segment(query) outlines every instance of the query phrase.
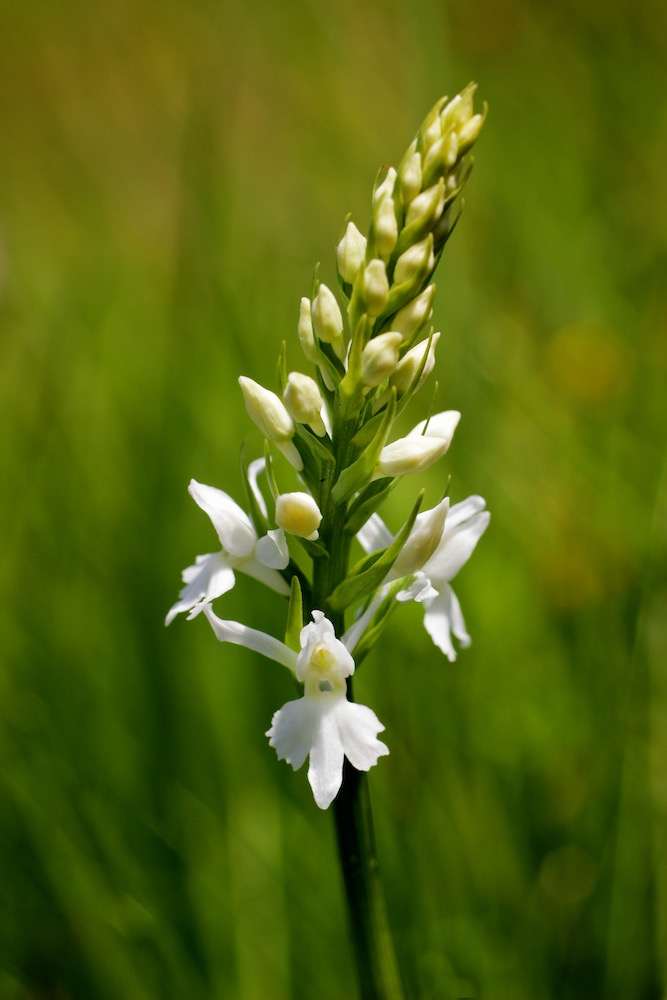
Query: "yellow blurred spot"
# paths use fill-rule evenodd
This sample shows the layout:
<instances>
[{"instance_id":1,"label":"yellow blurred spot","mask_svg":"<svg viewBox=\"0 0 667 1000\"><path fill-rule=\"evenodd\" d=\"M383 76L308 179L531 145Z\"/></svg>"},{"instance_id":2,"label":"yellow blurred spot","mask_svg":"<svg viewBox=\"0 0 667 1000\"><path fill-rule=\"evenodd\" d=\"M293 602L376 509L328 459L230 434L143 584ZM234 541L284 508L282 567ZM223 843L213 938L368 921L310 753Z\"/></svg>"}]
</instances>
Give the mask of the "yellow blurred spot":
<instances>
[{"instance_id":1,"label":"yellow blurred spot","mask_svg":"<svg viewBox=\"0 0 667 1000\"><path fill-rule=\"evenodd\" d=\"M547 349L547 363L551 376L561 391L575 400L593 403L604 403L618 399L626 392L632 380L635 358L634 352L614 330L595 320L572 323L563 327L555 333Z\"/></svg>"}]
</instances>

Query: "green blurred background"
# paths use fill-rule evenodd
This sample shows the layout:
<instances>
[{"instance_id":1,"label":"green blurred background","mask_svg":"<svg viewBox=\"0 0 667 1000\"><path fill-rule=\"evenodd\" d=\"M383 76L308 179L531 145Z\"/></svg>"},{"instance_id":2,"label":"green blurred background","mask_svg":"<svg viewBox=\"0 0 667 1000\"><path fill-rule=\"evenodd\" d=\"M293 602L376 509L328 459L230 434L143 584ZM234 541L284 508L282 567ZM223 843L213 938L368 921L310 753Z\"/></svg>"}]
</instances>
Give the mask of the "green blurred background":
<instances>
[{"instance_id":1,"label":"green blurred background","mask_svg":"<svg viewBox=\"0 0 667 1000\"><path fill-rule=\"evenodd\" d=\"M492 526L456 586L474 642L453 666L443 660L421 628L418 608L403 608L359 676L358 694L383 720L392 754L371 775L379 845L396 942L412 1000L654 1000L667 989L667 629L665 428L667 211L666 28L659 0L538 4L522 0L346 0L293 2L4 0L0 36L1 610L0 739L0 999L5 1000L349 1000L355 992L330 816L316 809L304 775L278 763L263 734L274 710L294 694L286 673L242 650L218 646L204 621L162 627L185 565L216 546L211 526L185 493L191 475L240 497L239 442L257 447L235 382L241 372L271 386L278 343L287 338L291 366L300 367L295 321L316 260L332 283L334 248L347 212L365 229L371 185L380 164L397 161L433 101L475 79L490 108L460 222L438 275L439 407L461 409L464 417L446 463L426 475L431 502L450 473L453 500L480 491L493 511ZM279 631L285 611L278 600L244 577L222 614ZM385 514L396 529L417 484L406 483Z\"/></svg>"}]
</instances>

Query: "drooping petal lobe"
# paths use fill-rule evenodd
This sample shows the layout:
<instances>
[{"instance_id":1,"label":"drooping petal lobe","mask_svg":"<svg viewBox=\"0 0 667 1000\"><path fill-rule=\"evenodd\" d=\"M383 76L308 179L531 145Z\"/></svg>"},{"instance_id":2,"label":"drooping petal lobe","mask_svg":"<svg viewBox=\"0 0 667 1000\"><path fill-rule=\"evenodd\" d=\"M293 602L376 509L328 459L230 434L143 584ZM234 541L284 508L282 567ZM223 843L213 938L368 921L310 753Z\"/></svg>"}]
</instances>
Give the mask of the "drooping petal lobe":
<instances>
[{"instance_id":1,"label":"drooping petal lobe","mask_svg":"<svg viewBox=\"0 0 667 1000\"><path fill-rule=\"evenodd\" d=\"M452 631L464 648L470 645L471 640L465 628L465 624L458 599L449 585L445 584L437 597L424 603L424 626L435 644L451 662L456 660L456 652L452 640Z\"/></svg>"},{"instance_id":2,"label":"drooping petal lobe","mask_svg":"<svg viewBox=\"0 0 667 1000\"><path fill-rule=\"evenodd\" d=\"M320 721L315 733L309 756L310 762L308 773L308 780L311 786L316 803L322 809L326 809L337 795L342 782L344 751L339 732L335 712L323 710L320 714Z\"/></svg>"},{"instance_id":3,"label":"drooping petal lobe","mask_svg":"<svg viewBox=\"0 0 667 1000\"><path fill-rule=\"evenodd\" d=\"M299 700L290 701L273 715L271 727L266 734L269 738L270 745L276 750L278 758L287 762L296 770L302 766L309 754L315 740L315 736L320 720L320 712L318 706L302 696Z\"/></svg>"},{"instance_id":4,"label":"drooping petal lobe","mask_svg":"<svg viewBox=\"0 0 667 1000\"><path fill-rule=\"evenodd\" d=\"M196 556L196 563L183 571L182 578L186 585L179 593L179 599L168 612L165 622L167 626L179 613L190 611L201 602L207 603L224 594L233 588L235 581L235 576L234 572L221 553Z\"/></svg>"},{"instance_id":5,"label":"drooping petal lobe","mask_svg":"<svg viewBox=\"0 0 667 1000\"><path fill-rule=\"evenodd\" d=\"M389 751L385 744L377 739L377 734L385 728L371 709L365 706L345 700L337 704L334 711L339 733L345 756L356 769L367 771L375 764L380 756L387 755Z\"/></svg>"}]
</instances>

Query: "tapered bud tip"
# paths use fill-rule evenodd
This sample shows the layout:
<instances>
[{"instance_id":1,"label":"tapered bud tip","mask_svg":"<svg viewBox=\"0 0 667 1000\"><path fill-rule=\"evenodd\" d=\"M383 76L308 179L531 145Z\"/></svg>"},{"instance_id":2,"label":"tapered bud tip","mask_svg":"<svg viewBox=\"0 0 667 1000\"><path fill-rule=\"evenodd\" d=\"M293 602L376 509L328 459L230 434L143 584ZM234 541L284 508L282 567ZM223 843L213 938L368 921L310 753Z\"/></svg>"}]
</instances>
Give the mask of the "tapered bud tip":
<instances>
[{"instance_id":1,"label":"tapered bud tip","mask_svg":"<svg viewBox=\"0 0 667 1000\"><path fill-rule=\"evenodd\" d=\"M398 236L398 225L393 197L385 194L375 205L373 216L373 232L376 250L382 259L387 260L391 254L397 242Z\"/></svg>"},{"instance_id":2,"label":"tapered bud tip","mask_svg":"<svg viewBox=\"0 0 667 1000\"><path fill-rule=\"evenodd\" d=\"M428 274L434 266L433 241L433 236L429 233L427 237L407 249L397 260L394 272L394 284L399 285L419 276Z\"/></svg>"},{"instance_id":3,"label":"tapered bud tip","mask_svg":"<svg viewBox=\"0 0 667 1000\"><path fill-rule=\"evenodd\" d=\"M277 395L271 391L266 389L248 377L240 376L238 381L243 393L245 405L249 416L255 423L266 438L277 443L289 440L293 437L295 429L293 422L285 407Z\"/></svg>"},{"instance_id":4,"label":"tapered bud tip","mask_svg":"<svg viewBox=\"0 0 667 1000\"><path fill-rule=\"evenodd\" d=\"M389 331L375 337L364 347L361 364L362 372L362 380L365 385L371 387L379 385L391 376L399 361L399 351L403 339L401 333L396 331Z\"/></svg>"},{"instance_id":5,"label":"tapered bud tip","mask_svg":"<svg viewBox=\"0 0 667 1000\"><path fill-rule=\"evenodd\" d=\"M347 226L344 234L337 248L337 260L339 272L343 280L349 284L353 283L364 261L366 252L366 239L351 220Z\"/></svg>"},{"instance_id":6,"label":"tapered bud tip","mask_svg":"<svg viewBox=\"0 0 667 1000\"><path fill-rule=\"evenodd\" d=\"M297 330L300 343L305 356L312 363L317 363L319 359L317 350L314 339L314 335L311 314L311 304L310 299L306 297L302 297L300 301L300 312Z\"/></svg>"},{"instance_id":7,"label":"tapered bud tip","mask_svg":"<svg viewBox=\"0 0 667 1000\"><path fill-rule=\"evenodd\" d=\"M386 305L389 294L389 285L384 262L378 258L374 258L366 266L363 277L363 299L366 311L371 318L380 314Z\"/></svg>"},{"instance_id":8,"label":"tapered bud tip","mask_svg":"<svg viewBox=\"0 0 667 1000\"><path fill-rule=\"evenodd\" d=\"M323 404L322 396L319 388L314 379L307 375L299 372L291 372L288 377L283 396L283 402L289 414L295 421L311 426L318 436L324 436L326 429L321 416Z\"/></svg>"},{"instance_id":9,"label":"tapered bud tip","mask_svg":"<svg viewBox=\"0 0 667 1000\"><path fill-rule=\"evenodd\" d=\"M325 343L331 344L338 357L342 359L345 355L345 346L343 334L343 320L341 311L335 296L331 290L324 283L320 283L317 293L311 304L311 314L314 332L319 339Z\"/></svg>"},{"instance_id":10,"label":"tapered bud tip","mask_svg":"<svg viewBox=\"0 0 667 1000\"><path fill-rule=\"evenodd\" d=\"M290 534L310 540L316 540L318 536L318 529L322 519L322 515L317 504L310 494L303 492L280 494L276 500L276 521L280 528Z\"/></svg>"},{"instance_id":11,"label":"tapered bud tip","mask_svg":"<svg viewBox=\"0 0 667 1000\"><path fill-rule=\"evenodd\" d=\"M390 380L390 385L396 387L399 399L412 387L415 392L423 383L430 374L435 364L435 350L441 333L437 332L429 339L416 345L402 358Z\"/></svg>"}]
</instances>

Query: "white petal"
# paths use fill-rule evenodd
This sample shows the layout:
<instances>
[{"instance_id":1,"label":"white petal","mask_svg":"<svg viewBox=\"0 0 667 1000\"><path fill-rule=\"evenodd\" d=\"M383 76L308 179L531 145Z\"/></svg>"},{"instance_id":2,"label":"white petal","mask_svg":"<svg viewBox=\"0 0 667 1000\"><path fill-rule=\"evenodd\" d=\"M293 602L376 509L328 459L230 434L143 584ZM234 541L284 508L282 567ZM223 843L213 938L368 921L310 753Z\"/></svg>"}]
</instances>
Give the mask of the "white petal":
<instances>
[{"instance_id":1,"label":"white petal","mask_svg":"<svg viewBox=\"0 0 667 1000\"><path fill-rule=\"evenodd\" d=\"M434 643L452 663L456 658L456 653L451 639L450 600L451 588L444 590L438 597L424 605L425 610L424 617L424 624L427 631Z\"/></svg>"},{"instance_id":2,"label":"white petal","mask_svg":"<svg viewBox=\"0 0 667 1000\"><path fill-rule=\"evenodd\" d=\"M302 766L314 743L316 731L320 723L320 711L318 705L311 700L304 697L289 702L273 715L271 727L266 734L269 738L270 745L275 748L279 759L287 761L296 770Z\"/></svg>"},{"instance_id":3,"label":"white petal","mask_svg":"<svg viewBox=\"0 0 667 1000\"><path fill-rule=\"evenodd\" d=\"M418 424L409 432L408 436L420 436L424 434L428 437L446 438L450 443L460 419L461 415L459 411L452 410L441 412L433 415L427 420L423 420Z\"/></svg>"},{"instance_id":4,"label":"white petal","mask_svg":"<svg viewBox=\"0 0 667 1000\"><path fill-rule=\"evenodd\" d=\"M287 667L294 672L296 664L297 654L283 643L277 639L263 632L248 627L239 622L221 620L208 604L203 610L211 625L217 638L222 642L227 642L244 646Z\"/></svg>"},{"instance_id":5,"label":"white petal","mask_svg":"<svg viewBox=\"0 0 667 1000\"><path fill-rule=\"evenodd\" d=\"M389 753L387 746L376 738L378 733L385 729L374 712L368 707L345 700L340 702L334 710L339 733L345 756L356 769L366 771L376 764L379 757Z\"/></svg>"},{"instance_id":6,"label":"white petal","mask_svg":"<svg viewBox=\"0 0 667 1000\"><path fill-rule=\"evenodd\" d=\"M268 519L268 513L265 500L258 483L258 476L264 472L266 466L266 462L264 458L259 458L252 461L249 465L247 471L247 476L250 487L257 503L264 516Z\"/></svg>"},{"instance_id":7,"label":"white petal","mask_svg":"<svg viewBox=\"0 0 667 1000\"><path fill-rule=\"evenodd\" d=\"M370 553L389 546L393 540L393 536L378 514L374 513L362 527L357 534L357 539L366 553Z\"/></svg>"},{"instance_id":8,"label":"white petal","mask_svg":"<svg viewBox=\"0 0 667 1000\"><path fill-rule=\"evenodd\" d=\"M310 750L310 762L308 777L316 803L322 809L326 809L336 796L341 786L344 757L344 750L339 733L335 711L321 711L319 725L315 731L313 743Z\"/></svg>"},{"instance_id":9,"label":"white petal","mask_svg":"<svg viewBox=\"0 0 667 1000\"><path fill-rule=\"evenodd\" d=\"M450 617L452 632L459 641L462 648L468 648L471 644L471 639L466 629L465 623L458 598L450 586L450 598L451 602L450 609Z\"/></svg>"},{"instance_id":10,"label":"white petal","mask_svg":"<svg viewBox=\"0 0 667 1000\"><path fill-rule=\"evenodd\" d=\"M258 560L266 566L278 570L286 568L289 562L289 550L284 530L280 528L268 531L266 535L258 540L255 550Z\"/></svg>"},{"instance_id":11,"label":"white petal","mask_svg":"<svg viewBox=\"0 0 667 1000\"><path fill-rule=\"evenodd\" d=\"M418 572L409 586L396 595L396 600L400 602L405 602L411 600L422 602L430 600L438 596L438 591L434 589L429 578L422 572Z\"/></svg>"},{"instance_id":12,"label":"white petal","mask_svg":"<svg viewBox=\"0 0 667 1000\"><path fill-rule=\"evenodd\" d=\"M447 583L437 598L425 604L424 624L433 641L452 663L456 658L456 652L453 645L451 635L452 631L464 648L470 645L471 640L465 628L465 624L459 602L451 587Z\"/></svg>"},{"instance_id":13,"label":"white petal","mask_svg":"<svg viewBox=\"0 0 667 1000\"><path fill-rule=\"evenodd\" d=\"M290 592L290 587L279 573L275 570L268 567L256 559L247 559L237 565L238 570L253 578L258 580L265 585L276 592L284 596L288 596Z\"/></svg>"},{"instance_id":14,"label":"white petal","mask_svg":"<svg viewBox=\"0 0 667 1000\"><path fill-rule=\"evenodd\" d=\"M235 581L235 574L221 553L216 553L198 556L194 565L187 568L183 571L182 577L186 585L179 593L179 599L172 607L166 617L165 625L169 625L177 614L190 610L201 601L210 602L233 588Z\"/></svg>"},{"instance_id":15,"label":"white petal","mask_svg":"<svg viewBox=\"0 0 667 1000\"><path fill-rule=\"evenodd\" d=\"M249 518L233 499L221 490L198 482L192 479L188 489L191 495L200 508L209 516L218 535L223 549L231 555L237 557L249 556L253 551L258 537Z\"/></svg>"},{"instance_id":16,"label":"white petal","mask_svg":"<svg viewBox=\"0 0 667 1000\"><path fill-rule=\"evenodd\" d=\"M483 497L476 495L472 495L450 507L447 517L447 530L463 522L486 507L486 502Z\"/></svg>"},{"instance_id":17,"label":"white petal","mask_svg":"<svg viewBox=\"0 0 667 1000\"><path fill-rule=\"evenodd\" d=\"M476 545L489 523L490 512L482 510L451 528L447 522L442 540L436 551L424 568L425 573L431 578L436 587L445 582L452 580L470 557Z\"/></svg>"}]
</instances>

